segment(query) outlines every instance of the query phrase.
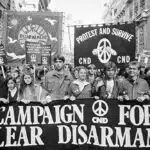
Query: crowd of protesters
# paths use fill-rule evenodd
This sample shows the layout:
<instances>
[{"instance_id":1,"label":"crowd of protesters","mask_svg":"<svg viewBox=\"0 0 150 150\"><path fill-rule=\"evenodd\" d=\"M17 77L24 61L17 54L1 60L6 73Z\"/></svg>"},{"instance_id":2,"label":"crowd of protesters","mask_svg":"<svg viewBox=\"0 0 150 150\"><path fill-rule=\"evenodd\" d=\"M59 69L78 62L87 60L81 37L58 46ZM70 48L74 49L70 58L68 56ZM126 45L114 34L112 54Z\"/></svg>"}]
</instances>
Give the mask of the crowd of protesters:
<instances>
[{"instance_id":1,"label":"crowd of protesters","mask_svg":"<svg viewBox=\"0 0 150 150\"><path fill-rule=\"evenodd\" d=\"M141 102L145 100L150 100L150 67L144 67L140 65L137 61L133 61L129 63L125 68L118 69L115 63L110 61L104 65L103 69L97 69L95 65L93 64L88 65L88 67L80 66L74 68L69 64L65 64L65 58L60 55L54 57L54 66L50 67L51 68L46 67L38 68L34 69L32 65L25 65L21 70L18 66L14 68L6 67L0 70L0 101L4 103L15 102L24 102L22 103L39 102L45 104L55 100L64 100L71 99L69 100L83 99L88 98L95 97L95 99L101 98L112 99L117 99L120 101L126 101L135 100Z\"/></svg>"}]
</instances>

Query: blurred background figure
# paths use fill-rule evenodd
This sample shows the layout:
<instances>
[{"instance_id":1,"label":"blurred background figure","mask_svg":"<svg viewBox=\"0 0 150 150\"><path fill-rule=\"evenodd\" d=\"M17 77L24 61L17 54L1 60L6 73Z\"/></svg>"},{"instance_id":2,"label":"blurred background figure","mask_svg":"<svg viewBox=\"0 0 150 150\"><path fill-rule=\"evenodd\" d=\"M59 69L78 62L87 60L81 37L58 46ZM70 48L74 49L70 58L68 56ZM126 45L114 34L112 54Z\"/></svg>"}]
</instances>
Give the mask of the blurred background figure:
<instances>
[{"instance_id":1,"label":"blurred background figure","mask_svg":"<svg viewBox=\"0 0 150 150\"><path fill-rule=\"evenodd\" d=\"M139 68L140 72L140 78L144 79L145 77L145 65L144 64L140 64Z\"/></svg>"},{"instance_id":2,"label":"blurred background figure","mask_svg":"<svg viewBox=\"0 0 150 150\"><path fill-rule=\"evenodd\" d=\"M18 68L13 68L11 71L11 77L15 79L20 76L20 72Z\"/></svg>"},{"instance_id":3,"label":"blurred background figure","mask_svg":"<svg viewBox=\"0 0 150 150\"><path fill-rule=\"evenodd\" d=\"M75 80L78 79L78 73L79 67L75 67L72 72L73 77Z\"/></svg>"},{"instance_id":4,"label":"blurred background figure","mask_svg":"<svg viewBox=\"0 0 150 150\"><path fill-rule=\"evenodd\" d=\"M125 79L125 76L126 72L125 68L120 68L117 75L117 80L121 81Z\"/></svg>"},{"instance_id":5,"label":"blurred background figure","mask_svg":"<svg viewBox=\"0 0 150 150\"><path fill-rule=\"evenodd\" d=\"M91 86L93 84L96 78L96 72L97 74L96 67L94 64L90 64L90 66L89 64L87 68L88 70L87 81L91 83Z\"/></svg>"},{"instance_id":6,"label":"blurred background figure","mask_svg":"<svg viewBox=\"0 0 150 150\"><path fill-rule=\"evenodd\" d=\"M67 71L65 72L72 75L73 69L73 68L71 64L65 64L64 67L64 71Z\"/></svg>"},{"instance_id":7,"label":"blurred background figure","mask_svg":"<svg viewBox=\"0 0 150 150\"><path fill-rule=\"evenodd\" d=\"M20 88L21 82L21 77L19 75L16 79L16 85L19 91Z\"/></svg>"},{"instance_id":8,"label":"blurred background figure","mask_svg":"<svg viewBox=\"0 0 150 150\"><path fill-rule=\"evenodd\" d=\"M150 88L150 67L147 67L145 70L145 78L144 78L147 82L149 85Z\"/></svg>"},{"instance_id":9,"label":"blurred background figure","mask_svg":"<svg viewBox=\"0 0 150 150\"><path fill-rule=\"evenodd\" d=\"M41 69L37 69L39 70L36 70L36 84L38 84L42 86L45 81L45 75L46 75L48 70Z\"/></svg>"},{"instance_id":10,"label":"blurred background figure","mask_svg":"<svg viewBox=\"0 0 150 150\"><path fill-rule=\"evenodd\" d=\"M23 68L22 72L26 72L27 74L27 72L33 74L34 74L34 69L32 65L30 64L25 64Z\"/></svg>"}]
</instances>

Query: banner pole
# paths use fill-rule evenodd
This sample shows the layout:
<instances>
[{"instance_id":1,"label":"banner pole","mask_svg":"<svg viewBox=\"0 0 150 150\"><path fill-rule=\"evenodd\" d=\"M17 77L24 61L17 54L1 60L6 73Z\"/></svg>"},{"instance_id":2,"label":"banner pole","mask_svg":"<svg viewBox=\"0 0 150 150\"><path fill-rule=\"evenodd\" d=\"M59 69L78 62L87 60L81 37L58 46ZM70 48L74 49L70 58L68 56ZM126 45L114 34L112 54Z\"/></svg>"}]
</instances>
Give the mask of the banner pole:
<instances>
[{"instance_id":1,"label":"banner pole","mask_svg":"<svg viewBox=\"0 0 150 150\"><path fill-rule=\"evenodd\" d=\"M4 79L6 78L5 71L4 73L4 68L5 67L1 66L2 72Z\"/></svg>"},{"instance_id":2,"label":"banner pole","mask_svg":"<svg viewBox=\"0 0 150 150\"><path fill-rule=\"evenodd\" d=\"M35 64L33 64L34 72L34 82L36 80L35 73L36 68Z\"/></svg>"},{"instance_id":3,"label":"banner pole","mask_svg":"<svg viewBox=\"0 0 150 150\"><path fill-rule=\"evenodd\" d=\"M71 42L70 31L70 27L68 25L68 34L69 40L70 52L71 50Z\"/></svg>"},{"instance_id":4,"label":"banner pole","mask_svg":"<svg viewBox=\"0 0 150 150\"><path fill-rule=\"evenodd\" d=\"M45 83L46 82L45 75L46 75L45 70L46 69L44 65L43 71L44 69L44 81L43 81L45 85Z\"/></svg>"}]
</instances>

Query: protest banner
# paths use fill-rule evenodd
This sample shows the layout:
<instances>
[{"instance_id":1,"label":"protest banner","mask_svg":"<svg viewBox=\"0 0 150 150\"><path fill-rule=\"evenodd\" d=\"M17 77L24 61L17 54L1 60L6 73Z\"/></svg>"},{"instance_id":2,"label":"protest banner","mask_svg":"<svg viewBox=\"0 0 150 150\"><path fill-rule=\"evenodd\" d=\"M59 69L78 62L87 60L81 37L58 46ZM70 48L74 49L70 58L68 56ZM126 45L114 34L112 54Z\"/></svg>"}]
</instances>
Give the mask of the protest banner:
<instances>
[{"instance_id":1,"label":"protest banner","mask_svg":"<svg viewBox=\"0 0 150 150\"><path fill-rule=\"evenodd\" d=\"M25 48L26 46L26 63L28 64L32 63L31 64L39 65L38 64L46 65L50 65L51 64L51 60L50 56L51 57L50 55L51 49L50 45L41 45L40 43L30 42L26 41Z\"/></svg>"},{"instance_id":2,"label":"protest banner","mask_svg":"<svg viewBox=\"0 0 150 150\"><path fill-rule=\"evenodd\" d=\"M105 25L101 25L91 26L93 25L85 26L75 26L74 47L74 60L75 66L83 65L87 66L90 64L95 64L98 69L103 67L103 65L109 61L112 61L116 63L118 67L124 66L124 64L129 63L129 62L134 60L135 58L135 39L136 41L135 32L135 23L133 22L134 23L113 24Z\"/></svg>"},{"instance_id":3,"label":"protest banner","mask_svg":"<svg viewBox=\"0 0 150 150\"><path fill-rule=\"evenodd\" d=\"M51 65L51 46L49 45L41 45L41 64L44 65Z\"/></svg>"},{"instance_id":4,"label":"protest banner","mask_svg":"<svg viewBox=\"0 0 150 150\"><path fill-rule=\"evenodd\" d=\"M51 11L43 12L23 12L11 11L7 11L7 19L6 17L7 26L6 24L7 29L7 33L6 48L8 60L9 63L22 62L25 58L26 51L25 48L25 42L27 41L37 43L39 43L43 45L51 45L52 52L55 54L59 53L61 49L62 39L62 29L63 13L59 12L49 12Z\"/></svg>"},{"instance_id":5,"label":"protest banner","mask_svg":"<svg viewBox=\"0 0 150 150\"><path fill-rule=\"evenodd\" d=\"M25 48L26 46L26 63L28 64L32 63L30 64L41 64L41 48L40 43L30 42L26 41Z\"/></svg>"},{"instance_id":6,"label":"protest banner","mask_svg":"<svg viewBox=\"0 0 150 150\"><path fill-rule=\"evenodd\" d=\"M11 148L11 150L21 149L26 150L33 149L43 149L41 150L52 149L69 148L71 149L80 147L80 150L85 149L90 149L94 150L101 149L117 149L121 150L134 149L145 149L150 148L150 102L145 102L141 103L134 101L125 102L121 102L117 100L112 99L108 100L101 99L97 100L92 98L88 99L77 100L72 102L68 100L66 101L61 100L52 102L46 105L42 105L38 103L33 103L25 105L21 103L5 104L1 104L0 109L0 149L7 149Z\"/></svg>"}]
</instances>

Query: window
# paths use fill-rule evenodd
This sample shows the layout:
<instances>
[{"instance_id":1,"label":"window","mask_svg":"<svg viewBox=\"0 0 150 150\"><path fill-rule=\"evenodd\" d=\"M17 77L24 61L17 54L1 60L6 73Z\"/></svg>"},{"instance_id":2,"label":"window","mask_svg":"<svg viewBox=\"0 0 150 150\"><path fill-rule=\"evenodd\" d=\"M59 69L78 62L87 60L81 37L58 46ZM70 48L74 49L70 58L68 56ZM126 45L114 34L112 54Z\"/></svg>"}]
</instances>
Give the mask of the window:
<instances>
[{"instance_id":1,"label":"window","mask_svg":"<svg viewBox=\"0 0 150 150\"><path fill-rule=\"evenodd\" d=\"M144 26L141 26L139 29L139 52L143 51L144 47Z\"/></svg>"},{"instance_id":2,"label":"window","mask_svg":"<svg viewBox=\"0 0 150 150\"><path fill-rule=\"evenodd\" d=\"M129 9L129 19L131 20L133 17L133 11L131 6Z\"/></svg>"},{"instance_id":3,"label":"window","mask_svg":"<svg viewBox=\"0 0 150 150\"><path fill-rule=\"evenodd\" d=\"M145 0L140 0L140 11L143 11L145 8Z\"/></svg>"},{"instance_id":4,"label":"window","mask_svg":"<svg viewBox=\"0 0 150 150\"><path fill-rule=\"evenodd\" d=\"M134 2L134 12L136 17L138 14L138 10L139 12L138 7L138 1L136 0Z\"/></svg>"}]
</instances>

